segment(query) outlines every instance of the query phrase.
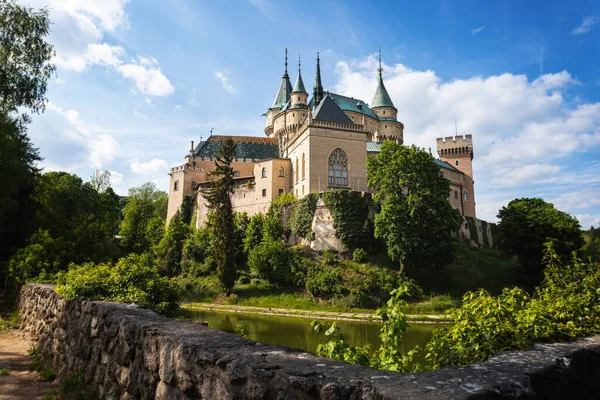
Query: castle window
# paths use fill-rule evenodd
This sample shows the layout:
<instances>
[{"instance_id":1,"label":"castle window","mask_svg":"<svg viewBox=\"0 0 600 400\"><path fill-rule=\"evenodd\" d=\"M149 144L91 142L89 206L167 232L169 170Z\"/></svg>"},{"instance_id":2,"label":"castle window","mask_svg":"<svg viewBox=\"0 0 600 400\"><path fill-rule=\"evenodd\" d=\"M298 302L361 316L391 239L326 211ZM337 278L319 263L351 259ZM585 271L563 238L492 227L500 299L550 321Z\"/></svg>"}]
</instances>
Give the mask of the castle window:
<instances>
[{"instance_id":1,"label":"castle window","mask_svg":"<svg viewBox=\"0 0 600 400\"><path fill-rule=\"evenodd\" d=\"M459 166L459 160L456 160L455 163L456 166Z\"/></svg>"},{"instance_id":2,"label":"castle window","mask_svg":"<svg viewBox=\"0 0 600 400\"><path fill-rule=\"evenodd\" d=\"M385 110L383 110L383 115L385 115Z\"/></svg>"},{"instance_id":3,"label":"castle window","mask_svg":"<svg viewBox=\"0 0 600 400\"><path fill-rule=\"evenodd\" d=\"M305 179L305 155L303 152L302 157L302 179Z\"/></svg>"},{"instance_id":4,"label":"castle window","mask_svg":"<svg viewBox=\"0 0 600 400\"><path fill-rule=\"evenodd\" d=\"M267 195L267 189L262 189L262 197L266 197Z\"/></svg>"},{"instance_id":5,"label":"castle window","mask_svg":"<svg viewBox=\"0 0 600 400\"><path fill-rule=\"evenodd\" d=\"M304 195L304 185L302 185L302 195Z\"/></svg>"},{"instance_id":6,"label":"castle window","mask_svg":"<svg viewBox=\"0 0 600 400\"><path fill-rule=\"evenodd\" d=\"M298 158L296 158L296 167L295 174L296 182L300 181L299 180L299 167Z\"/></svg>"},{"instance_id":7,"label":"castle window","mask_svg":"<svg viewBox=\"0 0 600 400\"><path fill-rule=\"evenodd\" d=\"M458 199L458 191L455 190L454 192L455 198L456 199Z\"/></svg>"},{"instance_id":8,"label":"castle window","mask_svg":"<svg viewBox=\"0 0 600 400\"><path fill-rule=\"evenodd\" d=\"M293 112L292 117L295 117L295 113L294 114Z\"/></svg>"},{"instance_id":9,"label":"castle window","mask_svg":"<svg viewBox=\"0 0 600 400\"><path fill-rule=\"evenodd\" d=\"M328 162L328 181L330 185L343 186L348 186L348 161L346 153L342 149L336 149L330 154Z\"/></svg>"},{"instance_id":10,"label":"castle window","mask_svg":"<svg viewBox=\"0 0 600 400\"><path fill-rule=\"evenodd\" d=\"M387 128L387 124L385 124L385 128Z\"/></svg>"},{"instance_id":11,"label":"castle window","mask_svg":"<svg viewBox=\"0 0 600 400\"><path fill-rule=\"evenodd\" d=\"M280 167L279 170L279 177L284 177L284 167Z\"/></svg>"},{"instance_id":12,"label":"castle window","mask_svg":"<svg viewBox=\"0 0 600 400\"><path fill-rule=\"evenodd\" d=\"M278 191L278 195L280 196L284 194L284 190L283 188L279 188Z\"/></svg>"},{"instance_id":13,"label":"castle window","mask_svg":"<svg viewBox=\"0 0 600 400\"><path fill-rule=\"evenodd\" d=\"M239 171L234 171L233 176L235 177L239 177Z\"/></svg>"},{"instance_id":14,"label":"castle window","mask_svg":"<svg viewBox=\"0 0 600 400\"><path fill-rule=\"evenodd\" d=\"M179 181L175 181L174 183L173 190L176 191L179 189Z\"/></svg>"},{"instance_id":15,"label":"castle window","mask_svg":"<svg viewBox=\"0 0 600 400\"><path fill-rule=\"evenodd\" d=\"M297 101L300 101L300 96L297 96Z\"/></svg>"},{"instance_id":16,"label":"castle window","mask_svg":"<svg viewBox=\"0 0 600 400\"><path fill-rule=\"evenodd\" d=\"M266 167L263 167L262 170L262 178L266 178L267 176L267 171Z\"/></svg>"},{"instance_id":17,"label":"castle window","mask_svg":"<svg viewBox=\"0 0 600 400\"><path fill-rule=\"evenodd\" d=\"M466 190L463 192L463 200L466 201L468 200L468 194Z\"/></svg>"}]
</instances>

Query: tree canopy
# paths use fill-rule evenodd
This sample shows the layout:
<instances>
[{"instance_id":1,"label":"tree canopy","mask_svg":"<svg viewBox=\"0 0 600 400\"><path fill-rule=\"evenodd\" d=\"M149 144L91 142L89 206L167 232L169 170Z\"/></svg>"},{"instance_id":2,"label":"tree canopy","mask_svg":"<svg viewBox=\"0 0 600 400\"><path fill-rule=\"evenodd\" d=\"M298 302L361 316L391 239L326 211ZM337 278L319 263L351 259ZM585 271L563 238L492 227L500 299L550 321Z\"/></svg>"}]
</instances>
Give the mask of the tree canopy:
<instances>
[{"instance_id":1,"label":"tree canopy","mask_svg":"<svg viewBox=\"0 0 600 400\"><path fill-rule=\"evenodd\" d=\"M542 258L545 247L544 243L550 240L554 242L554 250L559 257L566 262L571 256L571 252L580 250L584 243L580 225L576 219L568 214L556 209L553 205L539 198L519 198L511 201L506 207L502 207L497 216L500 220L498 227L500 238L499 246L506 253L516 255L520 266L522 283L530 289L540 283L543 276Z\"/></svg>"},{"instance_id":2,"label":"tree canopy","mask_svg":"<svg viewBox=\"0 0 600 400\"><path fill-rule=\"evenodd\" d=\"M375 217L375 237L385 239L388 254L392 260L399 261L402 267L424 268L430 269L439 267L451 261L454 249L452 235L459 227L460 213L451 207L448 198L450 192L449 181L445 178L431 155L415 146L406 147L387 140L381 147L381 153L374 157L368 159L367 165L369 186L377 192L373 199L381 204L381 210Z\"/></svg>"},{"instance_id":3,"label":"tree canopy","mask_svg":"<svg viewBox=\"0 0 600 400\"><path fill-rule=\"evenodd\" d=\"M209 174L214 179L201 190L209 208L208 225L213 235L213 255L221 284L228 294L233 288L236 276L235 263L235 237L234 214L230 196L233 191L234 179L234 172L231 164L235 156L236 146L235 142L230 138L224 141L215 158L215 170Z\"/></svg>"}]
</instances>

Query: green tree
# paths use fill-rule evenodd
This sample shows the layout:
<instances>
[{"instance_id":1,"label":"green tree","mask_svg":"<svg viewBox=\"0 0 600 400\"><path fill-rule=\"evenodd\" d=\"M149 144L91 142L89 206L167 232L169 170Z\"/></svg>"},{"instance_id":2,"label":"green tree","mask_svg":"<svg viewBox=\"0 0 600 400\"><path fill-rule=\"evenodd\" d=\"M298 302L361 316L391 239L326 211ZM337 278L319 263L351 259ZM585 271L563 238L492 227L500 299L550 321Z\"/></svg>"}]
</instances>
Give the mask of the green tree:
<instances>
[{"instance_id":1,"label":"green tree","mask_svg":"<svg viewBox=\"0 0 600 400\"><path fill-rule=\"evenodd\" d=\"M189 196L184 196L181 207L181 218L183 223L189 226L192 220L194 210L195 198L194 196L190 196L188 195Z\"/></svg>"},{"instance_id":2,"label":"green tree","mask_svg":"<svg viewBox=\"0 0 600 400\"><path fill-rule=\"evenodd\" d=\"M47 81L55 71L55 66L49 62L54 54L53 46L46 42L45 39L49 32L50 22L47 9L36 10L18 4L13 0L3 0L0 4L0 111L4 116L20 107L24 107L36 112L43 111L47 100L46 95Z\"/></svg>"},{"instance_id":3,"label":"green tree","mask_svg":"<svg viewBox=\"0 0 600 400\"><path fill-rule=\"evenodd\" d=\"M236 270L241 270L246 268L246 262L247 258L244 249L244 242L246 233L250 220L246 212L234 212L234 238L235 260Z\"/></svg>"},{"instance_id":4,"label":"green tree","mask_svg":"<svg viewBox=\"0 0 600 400\"><path fill-rule=\"evenodd\" d=\"M148 251L161 240L165 230L165 225L167 208L168 196L165 192L159 191L153 183L147 182L139 187L130 189L127 203L123 209L123 220L119 233L122 237L123 244L140 253Z\"/></svg>"},{"instance_id":5,"label":"green tree","mask_svg":"<svg viewBox=\"0 0 600 400\"><path fill-rule=\"evenodd\" d=\"M233 192L234 184L232 163L235 156L236 148L235 142L230 138L224 141L215 158L215 170L210 173L212 180L201 190L209 208L208 224L213 233L213 255L219 277L220 282L227 294L229 294L234 285L236 276L235 263L235 254L231 250L235 245L234 214L230 196Z\"/></svg>"},{"instance_id":6,"label":"green tree","mask_svg":"<svg viewBox=\"0 0 600 400\"><path fill-rule=\"evenodd\" d=\"M251 217L246 230L243 245L244 252L249 255L250 251L256 247L261 243L262 239L263 226L265 218L263 214L259 213L254 215Z\"/></svg>"},{"instance_id":7,"label":"green tree","mask_svg":"<svg viewBox=\"0 0 600 400\"><path fill-rule=\"evenodd\" d=\"M283 227L279 218L274 214L268 214L264 219L262 230L262 241L282 241L283 233Z\"/></svg>"},{"instance_id":8,"label":"green tree","mask_svg":"<svg viewBox=\"0 0 600 400\"><path fill-rule=\"evenodd\" d=\"M449 181L445 178L431 155L415 146L406 147L387 140L381 147L381 153L374 157L368 159L367 165L369 186L376 190L375 200L381 204L381 210L375 217L375 237L385 239L388 253L392 260L400 262L401 268L410 267L433 269L441 266L452 260L454 250L452 234L459 229L460 213L452 208L448 200L450 190Z\"/></svg>"},{"instance_id":9,"label":"green tree","mask_svg":"<svg viewBox=\"0 0 600 400\"><path fill-rule=\"evenodd\" d=\"M189 226L184 223L181 214L178 210L170 221L168 228L160 241L155 247L155 253L157 257L158 267L167 273L172 276L181 273L181 263L184 244L189 232Z\"/></svg>"},{"instance_id":10,"label":"green tree","mask_svg":"<svg viewBox=\"0 0 600 400\"><path fill-rule=\"evenodd\" d=\"M543 276L542 258L544 250L544 243L550 240L554 241L554 250L561 259L566 260L570 259L572 251L578 251L582 248L584 241L578 220L566 213L558 210L552 205L539 198L523 198L513 200L499 211L498 216L500 220L498 227L500 238L499 246L506 253L516 255L520 266L522 284L531 289L541 283Z\"/></svg>"}]
</instances>

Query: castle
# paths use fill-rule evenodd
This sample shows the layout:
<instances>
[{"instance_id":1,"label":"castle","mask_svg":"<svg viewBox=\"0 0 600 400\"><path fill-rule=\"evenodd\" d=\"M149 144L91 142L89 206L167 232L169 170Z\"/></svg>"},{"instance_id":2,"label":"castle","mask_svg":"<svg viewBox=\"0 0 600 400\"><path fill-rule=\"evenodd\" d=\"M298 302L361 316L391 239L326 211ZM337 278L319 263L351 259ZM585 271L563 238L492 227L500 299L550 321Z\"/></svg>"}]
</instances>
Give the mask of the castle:
<instances>
[{"instance_id":1,"label":"castle","mask_svg":"<svg viewBox=\"0 0 600 400\"><path fill-rule=\"evenodd\" d=\"M371 103L323 90L321 79L319 54L317 56L315 80L311 100L303 82L299 61L297 77L293 88L288 74L287 49L286 49L285 70L273 103L266 112L265 137L243 136L212 136L194 146L193 142L184 164L171 169L169 191L168 220L178 211L185 196L198 196L197 225L203 224L207 213L206 206L197 188L209 179L209 172L214 169L214 157L225 139L232 138L237 144L236 156L232 165L236 182L232 203L235 211L247 212L249 216L267 211L272 201L279 196L290 191L299 199L309 193L340 189L368 192L366 162L368 157L378 155L382 142L389 140L402 144L404 140L404 125L398 119L398 113L384 85L380 53L377 86ZM437 138L438 165L450 183L449 203L465 217L475 217L475 201L472 168L473 152L472 135Z\"/></svg>"}]
</instances>

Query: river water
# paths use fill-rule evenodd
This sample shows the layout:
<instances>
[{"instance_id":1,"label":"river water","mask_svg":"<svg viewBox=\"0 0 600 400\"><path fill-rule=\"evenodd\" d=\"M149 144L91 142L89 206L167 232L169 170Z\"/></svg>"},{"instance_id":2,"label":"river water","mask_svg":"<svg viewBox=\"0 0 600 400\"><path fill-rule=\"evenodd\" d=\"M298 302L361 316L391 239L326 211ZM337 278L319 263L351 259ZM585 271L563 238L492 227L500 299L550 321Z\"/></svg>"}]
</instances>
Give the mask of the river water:
<instances>
[{"instance_id":1,"label":"river water","mask_svg":"<svg viewBox=\"0 0 600 400\"><path fill-rule=\"evenodd\" d=\"M317 334L310 325L311 319L303 318L258 315L248 314L193 310L186 310L186 317L195 321L207 321L210 327L235 334L236 327L242 327L248 338L259 342L282 345L315 353L318 345L329 340L323 333ZM353 346L371 344L374 349L382 343L379 337L380 323L366 322L360 322L338 321L337 323L349 344ZM429 341L433 332L440 325L411 323L402 343L401 351L404 353L412 349L417 345L422 347ZM323 324L329 326L332 322L321 320Z\"/></svg>"}]
</instances>

